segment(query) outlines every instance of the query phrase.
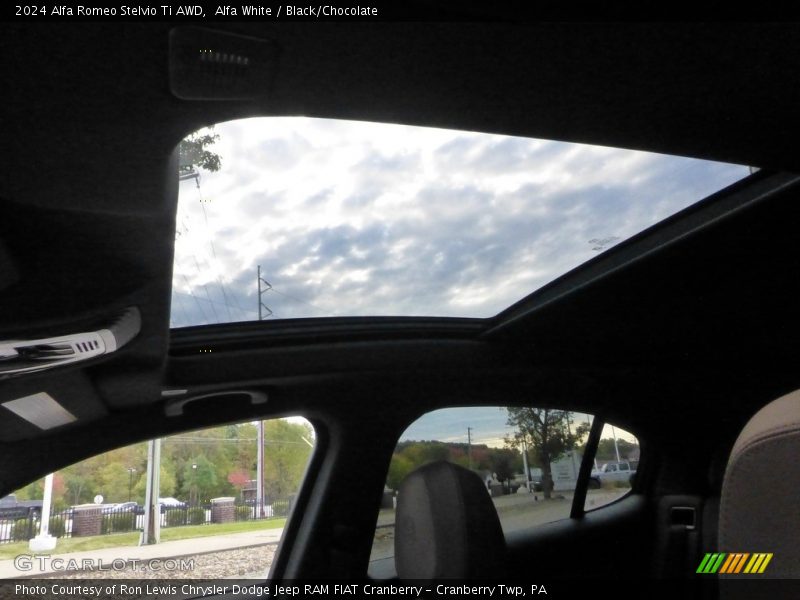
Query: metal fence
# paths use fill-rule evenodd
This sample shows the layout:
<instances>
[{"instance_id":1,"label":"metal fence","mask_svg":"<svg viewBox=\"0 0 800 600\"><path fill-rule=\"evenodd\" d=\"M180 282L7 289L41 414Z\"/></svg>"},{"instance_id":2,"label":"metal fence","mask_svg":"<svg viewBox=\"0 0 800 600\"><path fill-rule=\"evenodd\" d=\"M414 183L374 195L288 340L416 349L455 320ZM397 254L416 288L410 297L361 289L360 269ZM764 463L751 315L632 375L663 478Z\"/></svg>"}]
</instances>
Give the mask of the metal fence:
<instances>
[{"instance_id":1,"label":"metal fence","mask_svg":"<svg viewBox=\"0 0 800 600\"><path fill-rule=\"evenodd\" d=\"M28 541L39 533L41 525L41 516L39 508L21 507L0 508L0 544L13 542ZM141 531L144 525L144 509L140 506L118 508L114 506L103 506L102 511L101 535ZM204 525L212 523L212 505L208 503L192 506L187 505L161 506L160 526L164 528L191 525ZM236 502L234 508L234 521L253 521L284 517L289 514L293 501L293 497L274 500L259 507L255 501ZM51 513L49 523L49 534L58 538L72 537L73 527L73 507L62 511Z\"/></svg>"},{"instance_id":2,"label":"metal fence","mask_svg":"<svg viewBox=\"0 0 800 600\"><path fill-rule=\"evenodd\" d=\"M162 506L161 527L169 527L187 525L200 525L212 523L211 504L207 503L196 506ZM236 502L234 512L235 521L245 521L260 520L288 516L294 498L290 498L278 499L259 507L256 501Z\"/></svg>"}]
</instances>

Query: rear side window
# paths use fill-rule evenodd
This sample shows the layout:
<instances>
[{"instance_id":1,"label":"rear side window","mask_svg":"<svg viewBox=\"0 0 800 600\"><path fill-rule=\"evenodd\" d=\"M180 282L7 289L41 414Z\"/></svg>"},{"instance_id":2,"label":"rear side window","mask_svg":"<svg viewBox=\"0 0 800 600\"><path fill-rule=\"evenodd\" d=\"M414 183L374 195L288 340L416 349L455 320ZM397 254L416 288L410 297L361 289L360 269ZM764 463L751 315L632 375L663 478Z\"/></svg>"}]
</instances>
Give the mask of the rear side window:
<instances>
[{"instance_id":1,"label":"rear side window","mask_svg":"<svg viewBox=\"0 0 800 600\"><path fill-rule=\"evenodd\" d=\"M410 425L399 439L389 466L382 506L378 517L371 555L370 574L375 577L391 577L394 573L394 529L397 492L404 478L416 468L437 460L449 461L472 470L482 481L497 511L504 533L569 518L578 477L593 417L583 413L528 407L465 407L438 410L426 414Z\"/></svg>"},{"instance_id":2,"label":"rear side window","mask_svg":"<svg viewBox=\"0 0 800 600\"><path fill-rule=\"evenodd\" d=\"M131 580L155 576L160 579L185 578L267 577L286 522L291 513L316 441L312 425L300 416L234 424L178 434L109 451L69 466L0 499L0 557L17 557L14 573L6 570L2 577L59 576L64 570L75 571L82 578L116 577ZM58 561L32 555L31 540L45 536L54 547L45 552L64 558ZM139 545L143 537L151 547Z\"/></svg>"},{"instance_id":3,"label":"rear side window","mask_svg":"<svg viewBox=\"0 0 800 600\"><path fill-rule=\"evenodd\" d=\"M638 439L632 434L614 425L605 424L593 462L584 509L588 511L604 506L621 498L630 492L637 473L640 455L640 448Z\"/></svg>"}]
</instances>

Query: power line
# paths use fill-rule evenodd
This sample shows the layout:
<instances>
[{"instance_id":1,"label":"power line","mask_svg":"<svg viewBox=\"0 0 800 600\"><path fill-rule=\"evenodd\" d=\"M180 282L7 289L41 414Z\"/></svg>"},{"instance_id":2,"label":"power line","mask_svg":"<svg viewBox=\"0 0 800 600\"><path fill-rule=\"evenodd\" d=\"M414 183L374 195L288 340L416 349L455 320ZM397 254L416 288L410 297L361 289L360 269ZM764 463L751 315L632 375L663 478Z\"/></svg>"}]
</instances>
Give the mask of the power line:
<instances>
[{"instance_id":1,"label":"power line","mask_svg":"<svg viewBox=\"0 0 800 600\"><path fill-rule=\"evenodd\" d=\"M230 308L235 308L234 306L226 305L222 302L215 300L207 299L183 292L179 292L173 289L173 293L185 296L190 296L194 298L200 302L209 303L212 305L227 306Z\"/></svg>"},{"instance_id":2,"label":"power line","mask_svg":"<svg viewBox=\"0 0 800 600\"><path fill-rule=\"evenodd\" d=\"M255 313L255 311L243 309L234 291L229 289L225 290L221 281L217 278L218 282L223 289L223 297L226 301L228 296L230 296L236 304L235 306L227 302L218 303L225 306L229 309L238 310L240 315L244 315L245 320L249 320L249 315ZM214 268L206 257L205 262L209 270L213 270ZM230 323L234 320L229 310L228 311ZM198 263L197 267L198 271L202 276L202 271ZM194 261L197 261L196 256ZM227 290L227 296L225 293Z\"/></svg>"},{"instance_id":3,"label":"power line","mask_svg":"<svg viewBox=\"0 0 800 600\"><path fill-rule=\"evenodd\" d=\"M330 314L327 310L321 308L309 302L300 299L285 293L278 290L271 286L271 291L275 293L290 299L294 301L307 305L325 314Z\"/></svg>"},{"instance_id":4,"label":"power line","mask_svg":"<svg viewBox=\"0 0 800 600\"><path fill-rule=\"evenodd\" d=\"M179 308L180 308L184 318L187 324L191 322L191 320L185 307L180 296L176 296L178 303ZM173 292L175 291L174 289Z\"/></svg>"},{"instance_id":5,"label":"power line","mask_svg":"<svg viewBox=\"0 0 800 600\"><path fill-rule=\"evenodd\" d=\"M224 301L222 304L226 307L229 321L234 321L230 308L237 308L241 313L245 313L234 294L232 297L236 305L235 307L228 301L228 293L221 277L215 248L210 230L207 212L205 208L205 200L202 194L200 183L200 173L193 168L192 171L181 176L180 181L194 179L200 200L201 208L203 213L206 230L206 236L211 249L215 264L213 267L209 264L209 268L213 273L222 293ZM194 259L198 272L202 274L195 254ZM214 310L216 320L219 324L222 321ZM205 291L210 301L210 295L205 283L204 285ZM184 228L188 229L184 224Z\"/></svg>"},{"instance_id":6,"label":"power line","mask_svg":"<svg viewBox=\"0 0 800 600\"><path fill-rule=\"evenodd\" d=\"M264 293L271 291L296 302L307 305L325 314L329 312L309 302L300 299L275 289L273 285L261 276L261 268L259 264L258 266L257 277L258 287L259 320L263 320L262 313L262 309L267 311L266 317L277 317L270 308L263 304L262 297ZM262 282L266 286L263 290L261 286Z\"/></svg>"},{"instance_id":7,"label":"power line","mask_svg":"<svg viewBox=\"0 0 800 600\"><path fill-rule=\"evenodd\" d=\"M227 294L224 283L220 275L220 271L214 243L211 234L205 203L200 185L199 173L196 179L198 194L200 199L200 203L204 218L206 233L214 261L213 269L215 272L216 277L222 291L223 297L227 306L228 301ZM243 309L238 305L238 301L234 296L234 300L242 313ZM234 320L228 308L228 314L230 321Z\"/></svg>"},{"instance_id":8,"label":"power line","mask_svg":"<svg viewBox=\"0 0 800 600\"><path fill-rule=\"evenodd\" d=\"M199 299L191 292L192 288L188 281L186 275L183 275L183 278L189 290L188 295L192 297L195 301L202 316L204 321L208 322L209 321L206 316L204 312L200 303L200 299ZM182 293L176 291L174 293Z\"/></svg>"},{"instance_id":9,"label":"power line","mask_svg":"<svg viewBox=\"0 0 800 600\"><path fill-rule=\"evenodd\" d=\"M196 302L200 300L207 301L211 306L211 310L217 323L222 322L216 309L216 305L224 306L229 320L234 321L231 309L238 310L245 320L249 320L255 311L243 309L235 290L228 290L220 274L219 262L210 228L208 215L205 205L206 201L203 196L200 181L200 175L195 169L180 176L180 181L194 179L196 186L204 219L207 241L211 251L211 255L205 262L219 286L223 298L222 302L212 300L206 283L202 284L207 300L200 299L192 293L190 288L190 295ZM259 265L258 286L258 316L259 320L269 317L279 318L263 301L263 294L269 290L297 303L303 304L327 316L328 311L312 303L276 289L268 281L261 277ZM198 275L202 276L203 272L199 264L197 256L194 252L192 256ZM182 217L181 221L183 233L188 232L190 228L186 223L186 218ZM204 312L201 308L204 320L208 321ZM184 274L184 279L189 286L188 281Z\"/></svg>"},{"instance_id":10,"label":"power line","mask_svg":"<svg viewBox=\"0 0 800 600\"><path fill-rule=\"evenodd\" d=\"M199 276L203 274L199 266L199 263L195 254L192 255L194 262L195 266ZM221 322L215 308L212 302L211 308L217 323ZM209 302L211 302L211 298L206 283L202 284Z\"/></svg>"}]
</instances>

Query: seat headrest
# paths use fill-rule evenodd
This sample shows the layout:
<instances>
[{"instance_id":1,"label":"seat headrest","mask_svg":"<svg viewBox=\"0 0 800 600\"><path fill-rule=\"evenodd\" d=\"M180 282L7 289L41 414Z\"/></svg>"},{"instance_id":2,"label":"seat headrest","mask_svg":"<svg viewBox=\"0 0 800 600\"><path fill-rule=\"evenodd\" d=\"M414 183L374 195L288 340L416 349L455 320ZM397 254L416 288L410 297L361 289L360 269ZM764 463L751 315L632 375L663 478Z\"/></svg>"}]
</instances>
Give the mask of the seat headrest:
<instances>
[{"instance_id":1,"label":"seat headrest","mask_svg":"<svg viewBox=\"0 0 800 600\"><path fill-rule=\"evenodd\" d=\"M719 522L719 552L774 553L763 577L775 578L800 578L800 459L800 389L770 403L753 416L739 435L729 458L723 482Z\"/></svg>"},{"instance_id":2,"label":"seat headrest","mask_svg":"<svg viewBox=\"0 0 800 600\"><path fill-rule=\"evenodd\" d=\"M505 541L497 514L486 487L477 474L462 467L441 460L421 467L408 475L401 485L398 495L395 530L395 562L398 575L401 579L477 578L496 578L503 575L505 552Z\"/></svg>"}]
</instances>

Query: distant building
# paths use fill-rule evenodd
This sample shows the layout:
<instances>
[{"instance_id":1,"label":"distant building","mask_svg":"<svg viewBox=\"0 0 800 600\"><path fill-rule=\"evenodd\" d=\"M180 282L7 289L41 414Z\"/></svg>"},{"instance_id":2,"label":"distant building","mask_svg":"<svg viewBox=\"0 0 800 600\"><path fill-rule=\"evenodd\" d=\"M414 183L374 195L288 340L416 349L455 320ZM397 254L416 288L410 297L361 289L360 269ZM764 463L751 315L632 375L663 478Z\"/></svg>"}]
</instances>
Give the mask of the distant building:
<instances>
[{"instance_id":1,"label":"distant building","mask_svg":"<svg viewBox=\"0 0 800 600\"><path fill-rule=\"evenodd\" d=\"M566 491L575 489L582 460L582 454L575 450L567 452L557 460L551 462L551 472L553 480L553 491Z\"/></svg>"},{"instance_id":2,"label":"distant building","mask_svg":"<svg viewBox=\"0 0 800 600\"><path fill-rule=\"evenodd\" d=\"M241 489L241 500L244 502L255 502L257 499L257 488L255 479L251 479L244 484Z\"/></svg>"},{"instance_id":3,"label":"distant building","mask_svg":"<svg viewBox=\"0 0 800 600\"><path fill-rule=\"evenodd\" d=\"M9 508L24 507L37 508L41 509L43 504L43 500L17 500L15 494L10 494L0 499L0 508Z\"/></svg>"}]
</instances>

